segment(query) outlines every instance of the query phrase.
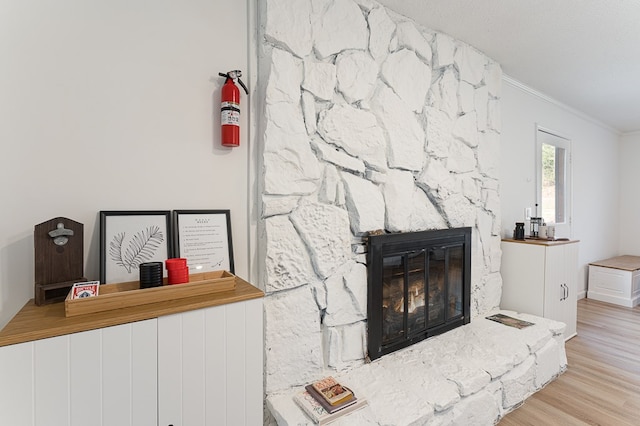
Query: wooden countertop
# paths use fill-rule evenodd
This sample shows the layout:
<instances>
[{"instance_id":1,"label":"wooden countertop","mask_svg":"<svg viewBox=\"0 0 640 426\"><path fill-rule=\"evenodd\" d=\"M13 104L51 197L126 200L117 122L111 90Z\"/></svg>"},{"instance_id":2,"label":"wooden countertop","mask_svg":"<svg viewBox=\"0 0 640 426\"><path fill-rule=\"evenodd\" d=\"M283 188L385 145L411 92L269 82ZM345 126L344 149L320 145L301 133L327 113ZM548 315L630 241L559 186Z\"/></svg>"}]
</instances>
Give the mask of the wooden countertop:
<instances>
[{"instance_id":1,"label":"wooden countertop","mask_svg":"<svg viewBox=\"0 0 640 426\"><path fill-rule=\"evenodd\" d=\"M0 332L0 347L20 343L85 331L144 320L177 313L249 300L263 297L264 293L241 278L236 277L236 286L234 290L174 300L168 300L160 302L72 317L65 317L65 303L58 303L40 306L35 305L34 300L30 300Z\"/></svg>"},{"instance_id":2,"label":"wooden countertop","mask_svg":"<svg viewBox=\"0 0 640 426\"><path fill-rule=\"evenodd\" d=\"M630 271L634 271L640 269L640 256L622 255L624 256L620 256L598 261L589 263L589 265L599 266L604 267L623 270Z\"/></svg>"},{"instance_id":3,"label":"wooden countertop","mask_svg":"<svg viewBox=\"0 0 640 426\"><path fill-rule=\"evenodd\" d=\"M580 240L559 239L551 240L547 239L527 238L524 240L510 239L506 238L501 240L504 242L508 242L537 245L552 246L576 243Z\"/></svg>"}]
</instances>

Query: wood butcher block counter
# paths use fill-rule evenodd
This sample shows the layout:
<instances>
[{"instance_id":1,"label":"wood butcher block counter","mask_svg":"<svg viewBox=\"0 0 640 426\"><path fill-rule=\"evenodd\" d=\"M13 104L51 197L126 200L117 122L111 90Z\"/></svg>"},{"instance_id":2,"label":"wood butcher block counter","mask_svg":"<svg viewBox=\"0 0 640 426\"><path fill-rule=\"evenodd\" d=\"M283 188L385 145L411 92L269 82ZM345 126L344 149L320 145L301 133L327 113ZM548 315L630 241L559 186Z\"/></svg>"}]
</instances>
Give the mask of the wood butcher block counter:
<instances>
[{"instance_id":1,"label":"wood butcher block counter","mask_svg":"<svg viewBox=\"0 0 640 426\"><path fill-rule=\"evenodd\" d=\"M599 266L604 267L623 270L628 271L635 271L640 269L640 256L622 255L624 256L620 256L590 263L589 265Z\"/></svg>"},{"instance_id":2,"label":"wood butcher block counter","mask_svg":"<svg viewBox=\"0 0 640 426\"><path fill-rule=\"evenodd\" d=\"M571 244L579 242L579 240L559 239L549 240L551 239L533 238L525 238L524 240L512 239L507 238L502 240L502 241L518 243L527 244L539 245L550 246L554 246L566 244Z\"/></svg>"},{"instance_id":3,"label":"wood butcher block counter","mask_svg":"<svg viewBox=\"0 0 640 426\"><path fill-rule=\"evenodd\" d=\"M36 306L33 300L29 301L0 332L0 347L10 345L106 327L139 321L204 308L244 301L263 297L264 293L241 278L236 277L236 286L234 290L174 300L167 300L155 303L72 317L65 317L65 303Z\"/></svg>"}]
</instances>

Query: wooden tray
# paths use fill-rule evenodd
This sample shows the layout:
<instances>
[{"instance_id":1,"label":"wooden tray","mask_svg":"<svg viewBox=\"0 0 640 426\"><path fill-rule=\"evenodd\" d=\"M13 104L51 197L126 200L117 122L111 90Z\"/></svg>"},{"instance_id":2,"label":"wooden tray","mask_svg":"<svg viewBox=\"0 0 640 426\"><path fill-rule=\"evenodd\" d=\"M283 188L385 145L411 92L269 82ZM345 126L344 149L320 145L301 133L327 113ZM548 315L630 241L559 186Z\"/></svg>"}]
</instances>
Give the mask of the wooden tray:
<instances>
[{"instance_id":1,"label":"wooden tray","mask_svg":"<svg viewBox=\"0 0 640 426\"><path fill-rule=\"evenodd\" d=\"M225 271L213 271L204 273L190 274L188 283L141 289L138 281L100 285L98 296L79 299L70 299L70 293L65 300L65 316L68 317L141 305L196 296L200 296L235 289L235 275Z\"/></svg>"}]
</instances>

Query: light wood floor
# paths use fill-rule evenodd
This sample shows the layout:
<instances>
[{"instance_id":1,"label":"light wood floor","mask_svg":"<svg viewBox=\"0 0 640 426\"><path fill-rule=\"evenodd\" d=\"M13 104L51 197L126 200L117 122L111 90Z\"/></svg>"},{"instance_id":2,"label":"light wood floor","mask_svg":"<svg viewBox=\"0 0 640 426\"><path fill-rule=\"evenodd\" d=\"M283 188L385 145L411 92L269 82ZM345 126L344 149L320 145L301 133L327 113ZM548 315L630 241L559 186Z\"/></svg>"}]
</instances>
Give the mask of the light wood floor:
<instances>
[{"instance_id":1,"label":"light wood floor","mask_svg":"<svg viewBox=\"0 0 640 426\"><path fill-rule=\"evenodd\" d=\"M613 426L640 425L640 307L627 308L582 298L578 303L578 335L566 343L568 369L564 374L525 401L524 405L507 415L498 426L556 426L590 425Z\"/></svg>"}]
</instances>

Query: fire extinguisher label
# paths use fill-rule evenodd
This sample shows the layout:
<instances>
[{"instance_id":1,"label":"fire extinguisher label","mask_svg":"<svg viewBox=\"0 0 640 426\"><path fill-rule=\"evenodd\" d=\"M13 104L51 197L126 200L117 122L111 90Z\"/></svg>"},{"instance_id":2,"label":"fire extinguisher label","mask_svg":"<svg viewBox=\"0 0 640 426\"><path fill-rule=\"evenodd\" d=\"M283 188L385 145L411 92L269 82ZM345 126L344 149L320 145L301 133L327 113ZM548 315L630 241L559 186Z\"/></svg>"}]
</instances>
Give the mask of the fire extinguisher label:
<instances>
[{"instance_id":1,"label":"fire extinguisher label","mask_svg":"<svg viewBox=\"0 0 640 426\"><path fill-rule=\"evenodd\" d=\"M239 112L233 111L222 111L221 114L221 124L224 125L230 125L239 126L240 119L240 115Z\"/></svg>"},{"instance_id":2,"label":"fire extinguisher label","mask_svg":"<svg viewBox=\"0 0 640 426\"><path fill-rule=\"evenodd\" d=\"M225 101L221 103L221 125L227 125L240 126L240 111L238 103L230 102Z\"/></svg>"}]
</instances>

